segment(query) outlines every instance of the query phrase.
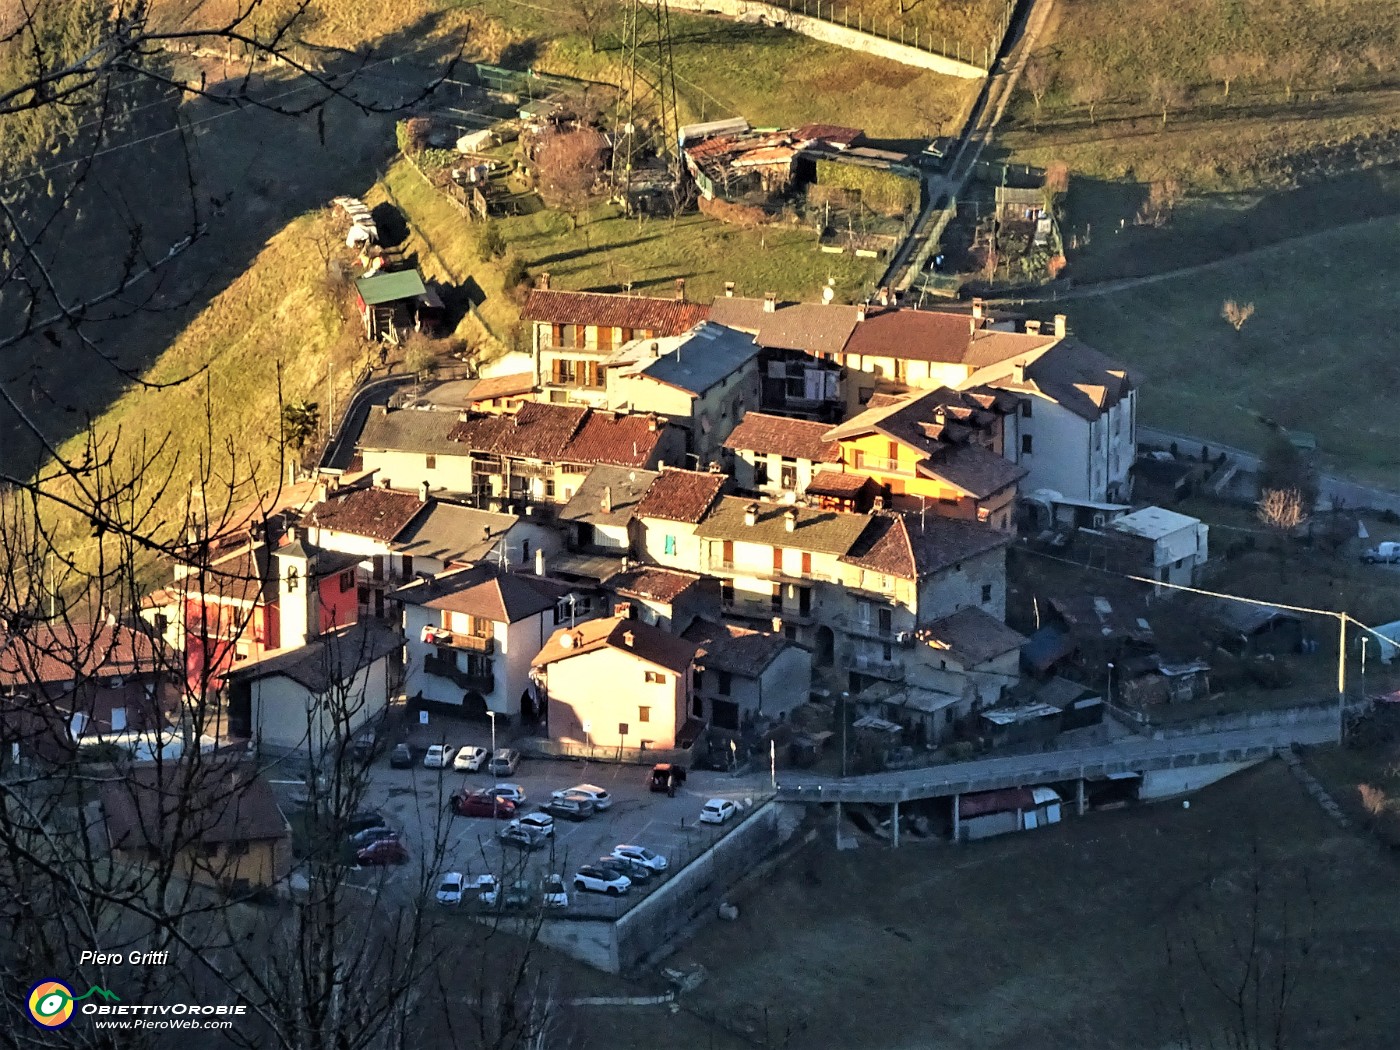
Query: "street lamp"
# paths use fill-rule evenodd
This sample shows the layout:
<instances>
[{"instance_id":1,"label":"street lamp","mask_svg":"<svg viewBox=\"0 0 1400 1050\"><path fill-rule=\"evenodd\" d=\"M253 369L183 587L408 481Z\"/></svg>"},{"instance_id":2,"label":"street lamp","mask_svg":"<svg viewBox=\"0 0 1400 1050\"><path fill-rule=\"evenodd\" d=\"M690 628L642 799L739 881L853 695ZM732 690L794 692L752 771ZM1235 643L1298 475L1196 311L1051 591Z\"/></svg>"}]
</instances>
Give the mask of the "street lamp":
<instances>
[{"instance_id":1,"label":"street lamp","mask_svg":"<svg viewBox=\"0 0 1400 1050\"><path fill-rule=\"evenodd\" d=\"M842 740L842 771L841 775L843 779L847 776L847 740L848 706L849 692L842 692L841 697L842 701L841 708Z\"/></svg>"},{"instance_id":2,"label":"street lamp","mask_svg":"<svg viewBox=\"0 0 1400 1050\"><path fill-rule=\"evenodd\" d=\"M1365 676L1367 645L1369 640L1368 636L1363 633L1361 637L1360 685L1361 699L1362 703L1366 701L1365 684Z\"/></svg>"},{"instance_id":3,"label":"street lamp","mask_svg":"<svg viewBox=\"0 0 1400 1050\"><path fill-rule=\"evenodd\" d=\"M1115 665L1112 661L1107 663L1108 680L1107 689L1107 701L1110 707L1113 705L1112 682L1113 672Z\"/></svg>"},{"instance_id":4,"label":"street lamp","mask_svg":"<svg viewBox=\"0 0 1400 1050\"><path fill-rule=\"evenodd\" d=\"M491 724L491 758L494 759L496 751L496 721L497 713L488 708L486 712Z\"/></svg>"}]
</instances>

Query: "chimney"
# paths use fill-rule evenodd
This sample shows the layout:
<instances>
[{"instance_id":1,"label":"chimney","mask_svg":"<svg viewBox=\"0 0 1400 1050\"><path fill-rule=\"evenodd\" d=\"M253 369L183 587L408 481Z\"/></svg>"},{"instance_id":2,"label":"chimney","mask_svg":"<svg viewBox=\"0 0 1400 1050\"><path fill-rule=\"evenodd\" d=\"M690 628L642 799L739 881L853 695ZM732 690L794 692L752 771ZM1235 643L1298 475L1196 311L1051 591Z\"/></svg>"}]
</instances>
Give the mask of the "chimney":
<instances>
[{"instance_id":1,"label":"chimney","mask_svg":"<svg viewBox=\"0 0 1400 1050\"><path fill-rule=\"evenodd\" d=\"M795 509L788 509L784 515L785 528L787 532L794 532L797 524L797 514Z\"/></svg>"},{"instance_id":2,"label":"chimney","mask_svg":"<svg viewBox=\"0 0 1400 1050\"><path fill-rule=\"evenodd\" d=\"M1026 367L1024 362L1016 362L1012 368L1012 382L1019 385L1025 384L1026 380Z\"/></svg>"},{"instance_id":3,"label":"chimney","mask_svg":"<svg viewBox=\"0 0 1400 1050\"><path fill-rule=\"evenodd\" d=\"M756 524L758 511L758 507L757 503L751 503L745 508L744 517L744 524L748 527L752 527Z\"/></svg>"},{"instance_id":4,"label":"chimney","mask_svg":"<svg viewBox=\"0 0 1400 1050\"><path fill-rule=\"evenodd\" d=\"M611 486L605 486L602 498L602 513L606 515L611 514L613 509Z\"/></svg>"},{"instance_id":5,"label":"chimney","mask_svg":"<svg viewBox=\"0 0 1400 1050\"><path fill-rule=\"evenodd\" d=\"M1039 335L1041 332L1042 322L1039 320L1026 320L1024 327L1026 334Z\"/></svg>"},{"instance_id":6,"label":"chimney","mask_svg":"<svg viewBox=\"0 0 1400 1050\"><path fill-rule=\"evenodd\" d=\"M862 302L856 305L856 322L862 322L866 319L867 313L867 304Z\"/></svg>"},{"instance_id":7,"label":"chimney","mask_svg":"<svg viewBox=\"0 0 1400 1050\"><path fill-rule=\"evenodd\" d=\"M890 290L887 286L879 288L878 301L882 307L886 307L890 305Z\"/></svg>"},{"instance_id":8,"label":"chimney","mask_svg":"<svg viewBox=\"0 0 1400 1050\"><path fill-rule=\"evenodd\" d=\"M675 299L682 302L686 301L686 282L684 278L677 278L675 281Z\"/></svg>"},{"instance_id":9,"label":"chimney","mask_svg":"<svg viewBox=\"0 0 1400 1050\"><path fill-rule=\"evenodd\" d=\"M734 297L735 289L735 282L731 281L726 281L724 284L724 293L726 297L730 298Z\"/></svg>"},{"instance_id":10,"label":"chimney","mask_svg":"<svg viewBox=\"0 0 1400 1050\"><path fill-rule=\"evenodd\" d=\"M536 283L536 287L541 290L550 290L550 273L546 272L542 272L537 275Z\"/></svg>"},{"instance_id":11,"label":"chimney","mask_svg":"<svg viewBox=\"0 0 1400 1050\"><path fill-rule=\"evenodd\" d=\"M289 524L286 528L285 533L288 543L294 543L298 540L299 529L297 525L293 524Z\"/></svg>"},{"instance_id":12,"label":"chimney","mask_svg":"<svg viewBox=\"0 0 1400 1050\"><path fill-rule=\"evenodd\" d=\"M1067 333L1067 316L1064 314L1056 314L1054 317L1054 333L1057 338L1064 338Z\"/></svg>"},{"instance_id":13,"label":"chimney","mask_svg":"<svg viewBox=\"0 0 1400 1050\"><path fill-rule=\"evenodd\" d=\"M320 479L316 486L316 492L317 502L325 502L328 497L329 489L326 480Z\"/></svg>"},{"instance_id":14,"label":"chimney","mask_svg":"<svg viewBox=\"0 0 1400 1050\"><path fill-rule=\"evenodd\" d=\"M776 310L776 293L772 292L765 293L763 311L766 313L774 313Z\"/></svg>"},{"instance_id":15,"label":"chimney","mask_svg":"<svg viewBox=\"0 0 1400 1050\"><path fill-rule=\"evenodd\" d=\"M981 320L984 318L984 300L980 298L972 298L972 316L974 319Z\"/></svg>"},{"instance_id":16,"label":"chimney","mask_svg":"<svg viewBox=\"0 0 1400 1050\"><path fill-rule=\"evenodd\" d=\"M710 474L718 474L722 473L722 464L717 461L711 461L708 468Z\"/></svg>"},{"instance_id":17,"label":"chimney","mask_svg":"<svg viewBox=\"0 0 1400 1050\"><path fill-rule=\"evenodd\" d=\"M424 481L420 484L418 493L420 502L425 504L428 502L430 485L428 481Z\"/></svg>"},{"instance_id":18,"label":"chimney","mask_svg":"<svg viewBox=\"0 0 1400 1050\"><path fill-rule=\"evenodd\" d=\"M946 410L945 406L940 405L935 408L933 415L934 423L941 426L946 424Z\"/></svg>"},{"instance_id":19,"label":"chimney","mask_svg":"<svg viewBox=\"0 0 1400 1050\"><path fill-rule=\"evenodd\" d=\"M783 619L779 616L774 616L771 621L773 634L781 634L783 631Z\"/></svg>"},{"instance_id":20,"label":"chimney","mask_svg":"<svg viewBox=\"0 0 1400 1050\"><path fill-rule=\"evenodd\" d=\"M873 505L873 509L878 511L880 510L884 510L886 502L885 498L882 494L874 496Z\"/></svg>"},{"instance_id":21,"label":"chimney","mask_svg":"<svg viewBox=\"0 0 1400 1050\"><path fill-rule=\"evenodd\" d=\"M633 631L629 630L623 633L622 638L624 645L628 648L633 648L635 640L635 635Z\"/></svg>"},{"instance_id":22,"label":"chimney","mask_svg":"<svg viewBox=\"0 0 1400 1050\"><path fill-rule=\"evenodd\" d=\"M655 414L649 414L647 418L649 433L655 433L658 428L658 420Z\"/></svg>"},{"instance_id":23,"label":"chimney","mask_svg":"<svg viewBox=\"0 0 1400 1050\"><path fill-rule=\"evenodd\" d=\"M380 479L380 488L384 490L389 490L391 487L391 480L388 478L384 478Z\"/></svg>"},{"instance_id":24,"label":"chimney","mask_svg":"<svg viewBox=\"0 0 1400 1050\"><path fill-rule=\"evenodd\" d=\"M659 357L659 342L652 342L650 345L650 352L652 357Z\"/></svg>"},{"instance_id":25,"label":"chimney","mask_svg":"<svg viewBox=\"0 0 1400 1050\"><path fill-rule=\"evenodd\" d=\"M546 555L544 549L540 548L535 551L535 575L541 577L546 576Z\"/></svg>"}]
</instances>

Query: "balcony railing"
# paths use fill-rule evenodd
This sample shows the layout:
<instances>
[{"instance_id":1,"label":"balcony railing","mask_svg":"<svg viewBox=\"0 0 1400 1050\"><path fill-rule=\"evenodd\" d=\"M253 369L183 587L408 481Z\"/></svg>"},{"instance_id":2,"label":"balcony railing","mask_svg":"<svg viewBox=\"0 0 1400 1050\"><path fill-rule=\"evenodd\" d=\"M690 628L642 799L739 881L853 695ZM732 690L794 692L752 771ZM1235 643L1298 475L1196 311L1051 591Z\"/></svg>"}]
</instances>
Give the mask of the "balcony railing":
<instances>
[{"instance_id":1,"label":"balcony railing","mask_svg":"<svg viewBox=\"0 0 1400 1050\"><path fill-rule=\"evenodd\" d=\"M489 693L494 690L495 682L490 662L477 673L464 672L457 666L454 657L431 653L424 657L424 673L447 680L466 690L473 690L483 693Z\"/></svg>"},{"instance_id":2,"label":"balcony railing","mask_svg":"<svg viewBox=\"0 0 1400 1050\"><path fill-rule=\"evenodd\" d=\"M856 653L848 656L842 661L842 665L846 670L888 679L898 679L904 674L904 661L899 657L887 661L874 654Z\"/></svg>"}]
</instances>

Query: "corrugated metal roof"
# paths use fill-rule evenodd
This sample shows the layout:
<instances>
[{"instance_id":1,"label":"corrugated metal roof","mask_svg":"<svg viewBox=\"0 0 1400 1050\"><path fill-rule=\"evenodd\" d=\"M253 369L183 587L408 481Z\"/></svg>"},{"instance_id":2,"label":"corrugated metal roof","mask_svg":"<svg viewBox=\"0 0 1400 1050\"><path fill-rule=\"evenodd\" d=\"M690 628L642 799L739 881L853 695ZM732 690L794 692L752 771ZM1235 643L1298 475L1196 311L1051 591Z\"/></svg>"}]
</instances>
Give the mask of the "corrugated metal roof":
<instances>
[{"instance_id":1,"label":"corrugated metal roof","mask_svg":"<svg viewBox=\"0 0 1400 1050\"><path fill-rule=\"evenodd\" d=\"M361 298L367 305L376 305L397 301L416 298L426 293L426 288L417 270L407 270L390 273L380 273L372 276L356 278L355 284Z\"/></svg>"}]
</instances>

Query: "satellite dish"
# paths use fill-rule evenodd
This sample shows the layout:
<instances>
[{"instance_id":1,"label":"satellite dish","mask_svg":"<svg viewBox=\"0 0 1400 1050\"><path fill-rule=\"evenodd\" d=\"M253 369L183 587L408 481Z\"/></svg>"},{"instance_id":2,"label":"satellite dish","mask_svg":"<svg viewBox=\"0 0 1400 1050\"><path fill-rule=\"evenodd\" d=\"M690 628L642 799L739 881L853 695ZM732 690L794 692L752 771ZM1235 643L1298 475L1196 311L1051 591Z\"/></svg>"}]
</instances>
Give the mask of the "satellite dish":
<instances>
[{"instance_id":1,"label":"satellite dish","mask_svg":"<svg viewBox=\"0 0 1400 1050\"><path fill-rule=\"evenodd\" d=\"M822 298L823 302L829 304L834 300L835 296L834 288L829 284L822 289Z\"/></svg>"}]
</instances>

